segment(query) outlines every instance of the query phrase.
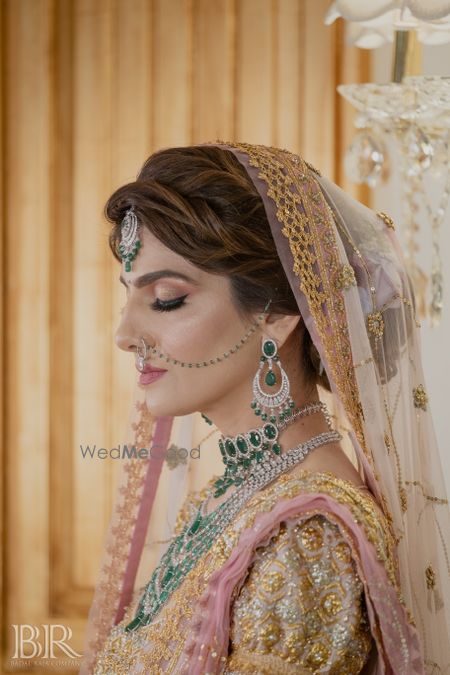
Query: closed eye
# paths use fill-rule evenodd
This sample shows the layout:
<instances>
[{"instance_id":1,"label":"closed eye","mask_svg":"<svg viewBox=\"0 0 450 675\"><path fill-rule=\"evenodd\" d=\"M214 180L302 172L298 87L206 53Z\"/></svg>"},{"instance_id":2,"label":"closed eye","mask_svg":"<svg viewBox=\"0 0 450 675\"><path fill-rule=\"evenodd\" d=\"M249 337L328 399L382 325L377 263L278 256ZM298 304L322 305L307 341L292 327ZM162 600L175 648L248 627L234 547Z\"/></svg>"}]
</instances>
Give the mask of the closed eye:
<instances>
[{"instance_id":1,"label":"closed eye","mask_svg":"<svg viewBox=\"0 0 450 675\"><path fill-rule=\"evenodd\" d=\"M175 310L185 304L185 299L188 294L176 299L168 301L162 301L157 298L154 303L150 306L156 311L160 311L162 312Z\"/></svg>"}]
</instances>

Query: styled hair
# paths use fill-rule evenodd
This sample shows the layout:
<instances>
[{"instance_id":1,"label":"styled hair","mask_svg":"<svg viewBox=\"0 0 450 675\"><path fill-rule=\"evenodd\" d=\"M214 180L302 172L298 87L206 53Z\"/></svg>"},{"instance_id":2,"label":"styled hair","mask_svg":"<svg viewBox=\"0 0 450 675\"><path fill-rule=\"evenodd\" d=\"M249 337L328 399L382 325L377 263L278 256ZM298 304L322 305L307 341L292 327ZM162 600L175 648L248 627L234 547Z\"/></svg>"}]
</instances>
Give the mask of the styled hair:
<instances>
[{"instance_id":1,"label":"styled hair","mask_svg":"<svg viewBox=\"0 0 450 675\"><path fill-rule=\"evenodd\" d=\"M298 307L277 252L262 200L244 168L231 151L211 146L191 146L165 149L152 154L145 162L136 180L121 187L112 194L105 207L106 217L113 225L109 238L110 248L119 261L120 226L127 209L133 206L139 222L167 247L203 271L228 277L230 281L232 300L239 315L245 319L263 310L271 297L270 312L288 315L299 315ZM320 357L302 320L299 325L303 333L301 363L306 381L309 385L318 384L331 390L325 371L319 376Z\"/></svg>"}]
</instances>

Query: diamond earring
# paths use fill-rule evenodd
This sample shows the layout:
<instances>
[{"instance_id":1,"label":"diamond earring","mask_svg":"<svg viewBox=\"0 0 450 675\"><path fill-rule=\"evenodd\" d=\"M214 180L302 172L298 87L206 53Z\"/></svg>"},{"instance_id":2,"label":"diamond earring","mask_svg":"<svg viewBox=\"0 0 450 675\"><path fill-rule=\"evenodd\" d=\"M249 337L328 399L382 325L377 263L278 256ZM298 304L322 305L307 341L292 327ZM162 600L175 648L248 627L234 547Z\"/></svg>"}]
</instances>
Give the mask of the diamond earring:
<instances>
[{"instance_id":1,"label":"diamond earring","mask_svg":"<svg viewBox=\"0 0 450 675\"><path fill-rule=\"evenodd\" d=\"M295 404L290 394L290 383L286 372L282 366L279 355L277 353L277 344L273 339L263 339L262 344L262 354L260 358L259 367L253 381L253 399L251 403L251 407L254 411L255 415L260 416L263 421L268 420L274 424L282 422L291 415ZM265 384L271 387L280 382L279 390L274 393L267 393L262 389L261 380L266 362L270 368L264 378ZM278 380L277 375L274 371L274 365L278 367L280 380Z\"/></svg>"}]
</instances>

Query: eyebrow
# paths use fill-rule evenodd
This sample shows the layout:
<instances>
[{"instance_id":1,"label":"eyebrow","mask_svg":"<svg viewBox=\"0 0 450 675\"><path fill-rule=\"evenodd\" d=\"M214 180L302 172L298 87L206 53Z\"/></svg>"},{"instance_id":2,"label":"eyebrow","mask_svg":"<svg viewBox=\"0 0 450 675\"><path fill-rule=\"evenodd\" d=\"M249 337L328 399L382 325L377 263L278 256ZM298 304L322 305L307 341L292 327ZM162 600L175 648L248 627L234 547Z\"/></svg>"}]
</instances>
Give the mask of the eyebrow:
<instances>
[{"instance_id":1,"label":"eyebrow","mask_svg":"<svg viewBox=\"0 0 450 675\"><path fill-rule=\"evenodd\" d=\"M195 284L197 283L196 281L187 275L177 271L168 269L163 269L161 270L147 273L135 279L132 285L137 288L141 288L154 282L160 279L169 277L176 278ZM121 283L128 287L130 285L125 280L121 274L119 278Z\"/></svg>"}]
</instances>

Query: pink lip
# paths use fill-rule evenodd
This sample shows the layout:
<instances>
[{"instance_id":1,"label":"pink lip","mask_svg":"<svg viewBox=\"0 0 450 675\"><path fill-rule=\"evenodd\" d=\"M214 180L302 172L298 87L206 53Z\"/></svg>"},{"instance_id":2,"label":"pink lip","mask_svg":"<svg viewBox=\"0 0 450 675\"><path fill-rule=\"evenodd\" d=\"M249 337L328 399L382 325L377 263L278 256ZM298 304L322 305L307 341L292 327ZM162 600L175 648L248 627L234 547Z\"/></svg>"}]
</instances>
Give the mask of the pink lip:
<instances>
[{"instance_id":1,"label":"pink lip","mask_svg":"<svg viewBox=\"0 0 450 675\"><path fill-rule=\"evenodd\" d=\"M141 373L139 379L139 383L144 385L149 384L155 381L164 375L168 371L163 369L154 368L150 366L145 366L143 371Z\"/></svg>"}]
</instances>

